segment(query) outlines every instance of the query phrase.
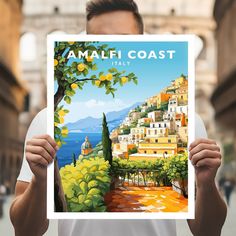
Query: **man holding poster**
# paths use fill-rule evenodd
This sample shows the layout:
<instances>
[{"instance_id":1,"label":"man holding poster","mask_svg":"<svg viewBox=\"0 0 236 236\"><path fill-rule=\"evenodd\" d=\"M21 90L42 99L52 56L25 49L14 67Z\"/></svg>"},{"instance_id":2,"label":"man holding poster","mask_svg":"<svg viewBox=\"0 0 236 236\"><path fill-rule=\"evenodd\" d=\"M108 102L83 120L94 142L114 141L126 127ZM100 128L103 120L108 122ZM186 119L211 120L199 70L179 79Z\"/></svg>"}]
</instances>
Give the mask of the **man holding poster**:
<instances>
[{"instance_id":1,"label":"man holding poster","mask_svg":"<svg viewBox=\"0 0 236 236\"><path fill-rule=\"evenodd\" d=\"M41 235L46 232L49 222L46 217L46 189L47 167L53 160L58 149L58 145L53 138L47 135L46 122L46 110L42 110L33 121L27 133L24 158L21 172L16 185L16 197L11 208L11 219L15 229L16 235ZM190 146L190 153L189 157L195 169L196 179L196 188L195 219L188 220L189 227L194 235L205 235L214 236L219 235L226 216L226 207L218 192L215 183L215 178L217 170L221 163L221 157L220 150L215 141L207 139L204 126L200 118L196 115L196 140ZM111 234L117 236L122 235L126 236L131 235L140 236L147 235L176 236L175 221L170 220L96 220L59 220L59 235L83 235L81 236L93 235L102 236ZM143 26L142 19L138 11L136 4L131 0L95 0L88 3L87 10L87 24L86 28L88 34L143 34Z\"/></svg>"}]
</instances>

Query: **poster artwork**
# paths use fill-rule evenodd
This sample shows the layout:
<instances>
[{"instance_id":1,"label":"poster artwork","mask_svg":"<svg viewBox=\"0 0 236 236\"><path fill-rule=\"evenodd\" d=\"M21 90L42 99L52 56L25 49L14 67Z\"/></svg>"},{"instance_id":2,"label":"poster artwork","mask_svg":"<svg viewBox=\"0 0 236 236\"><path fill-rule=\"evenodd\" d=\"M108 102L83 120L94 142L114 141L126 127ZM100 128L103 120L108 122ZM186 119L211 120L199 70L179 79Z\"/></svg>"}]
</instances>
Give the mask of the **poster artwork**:
<instances>
[{"instance_id":1,"label":"poster artwork","mask_svg":"<svg viewBox=\"0 0 236 236\"><path fill-rule=\"evenodd\" d=\"M50 165L48 169L48 218L100 218L113 218L128 219L151 218L155 219L194 218L194 171L188 160L188 146L194 139L194 60L192 42L192 36L173 35L169 36L100 36L76 35L60 36L56 35L48 37L48 133L54 137L59 147L54 165Z\"/></svg>"}]
</instances>

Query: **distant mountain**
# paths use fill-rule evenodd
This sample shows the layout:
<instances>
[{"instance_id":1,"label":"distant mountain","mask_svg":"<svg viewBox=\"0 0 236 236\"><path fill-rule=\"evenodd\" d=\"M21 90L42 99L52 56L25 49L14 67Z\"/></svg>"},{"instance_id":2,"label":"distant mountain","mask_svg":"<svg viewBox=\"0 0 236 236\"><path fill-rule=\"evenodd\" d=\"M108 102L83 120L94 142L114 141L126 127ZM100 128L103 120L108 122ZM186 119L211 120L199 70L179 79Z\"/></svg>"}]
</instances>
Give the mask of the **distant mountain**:
<instances>
[{"instance_id":1,"label":"distant mountain","mask_svg":"<svg viewBox=\"0 0 236 236\"><path fill-rule=\"evenodd\" d=\"M91 133L101 133L102 131L102 118L98 118L89 117L82 119L81 119L73 123L68 123L67 125L68 129L72 132ZM140 105L142 104L140 103L136 103L131 106L122 110L110 112L106 114L108 125L110 131L118 127L128 114L130 110L134 109L135 108Z\"/></svg>"}]
</instances>

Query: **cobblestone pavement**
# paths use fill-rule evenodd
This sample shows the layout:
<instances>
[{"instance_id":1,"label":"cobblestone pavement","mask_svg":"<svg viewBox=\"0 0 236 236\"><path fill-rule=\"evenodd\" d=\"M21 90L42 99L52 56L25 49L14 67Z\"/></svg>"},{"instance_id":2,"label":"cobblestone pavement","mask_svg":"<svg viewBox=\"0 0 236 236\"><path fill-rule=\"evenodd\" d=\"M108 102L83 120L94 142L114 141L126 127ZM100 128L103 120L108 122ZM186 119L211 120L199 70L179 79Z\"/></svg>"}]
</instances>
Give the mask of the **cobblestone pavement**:
<instances>
[{"instance_id":1,"label":"cobblestone pavement","mask_svg":"<svg viewBox=\"0 0 236 236\"><path fill-rule=\"evenodd\" d=\"M114 190L113 190L106 195L105 200L107 207L109 212L179 212L179 211L183 212L187 212L187 207L188 201L182 196L177 193L178 192L173 191L171 187L120 187Z\"/></svg>"}]
</instances>

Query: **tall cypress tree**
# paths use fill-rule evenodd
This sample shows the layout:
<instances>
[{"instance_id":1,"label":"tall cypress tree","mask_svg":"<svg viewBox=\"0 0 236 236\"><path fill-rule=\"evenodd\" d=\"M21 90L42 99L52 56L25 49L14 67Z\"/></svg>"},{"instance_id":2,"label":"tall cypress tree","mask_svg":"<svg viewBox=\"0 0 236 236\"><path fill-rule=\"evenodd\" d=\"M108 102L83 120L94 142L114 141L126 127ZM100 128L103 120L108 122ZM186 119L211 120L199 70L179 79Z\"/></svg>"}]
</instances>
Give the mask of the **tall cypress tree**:
<instances>
[{"instance_id":1,"label":"tall cypress tree","mask_svg":"<svg viewBox=\"0 0 236 236\"><path fill-rule=\"evenodd\" d=\"M105 114L103 112L103 119L102 128L103 126L102 133L102 141L103 151L103 155L105 160L108 160L110 165L112 164L112 142L109 136L110 134L109 135L109 130L108 128Z\"/></svg>"}]
</instances>

